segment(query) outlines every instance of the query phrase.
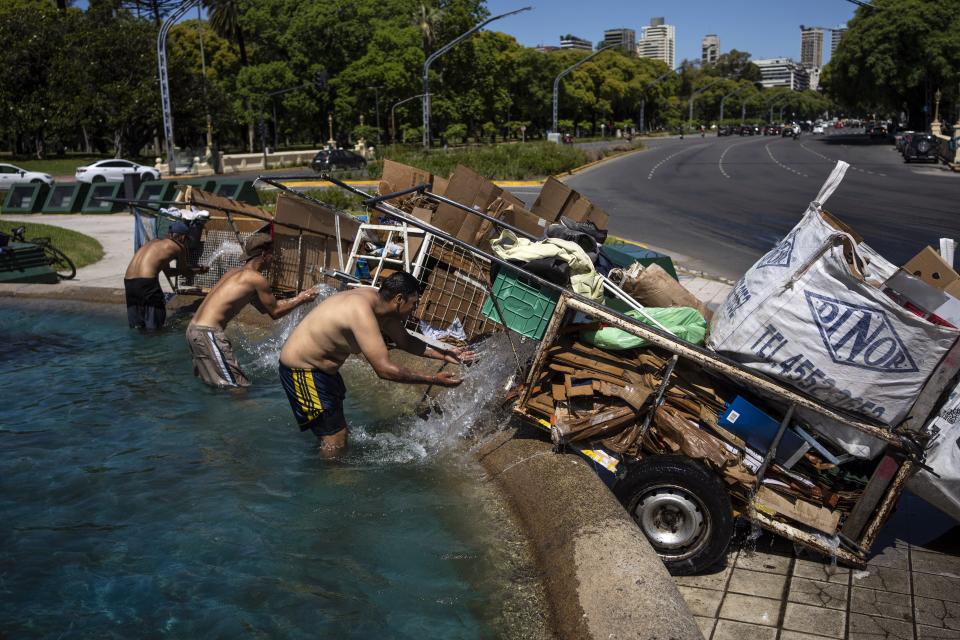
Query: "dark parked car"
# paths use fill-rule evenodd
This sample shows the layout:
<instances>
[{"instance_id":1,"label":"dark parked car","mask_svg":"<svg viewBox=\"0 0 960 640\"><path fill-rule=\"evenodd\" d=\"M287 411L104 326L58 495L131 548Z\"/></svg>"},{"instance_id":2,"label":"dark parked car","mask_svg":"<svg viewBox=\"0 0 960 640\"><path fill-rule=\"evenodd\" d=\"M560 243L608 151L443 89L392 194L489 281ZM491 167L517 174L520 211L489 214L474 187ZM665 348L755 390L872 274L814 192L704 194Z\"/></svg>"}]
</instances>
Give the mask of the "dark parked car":
<instances>
[{"instance_id":1,"label":"dark parked car","mask_svg":"<svg viewBox=\"0 0 960 640\"><path fill-rule=\"evenodd\" d=\"M361 169L366 167L367 163L366 159L354 152L344 149L326 150L320 151L313 159L311 166L316 172L325 172L334 171L347 168Z\"/></svg>"},{"instance_id":2,"label":"dark parked car","mask_svg":"<svg viewBox=\"0 0 960 640\"><path fill-rule=\"evenodd\" d=\"M939 140L930 134L916 133L911 136L909 141L904 148L903 155L906 163L914 161L924 161L938 163L938 152Z\"/></svg>"},{"instance_id":3,"label":"dark parked car","mask_svg":"<svg viewBox=\"0 0 960 640\"><path fill-rule=\"evenodd\" d=\"M717 136L729 136L733 134L736 127L729 126L719 126L717 130Z\"/></svg>"},{"instance_id":4,"label":"dark parked car","mask_svg":"<svg viewBox=\"0 0 960 640\"><path fill-rule=\"evenodd\" d=\"M750 135L755 135L755 133L753 125L742 125L739 129L739 136Z\"/></svg>"}]
</instances>

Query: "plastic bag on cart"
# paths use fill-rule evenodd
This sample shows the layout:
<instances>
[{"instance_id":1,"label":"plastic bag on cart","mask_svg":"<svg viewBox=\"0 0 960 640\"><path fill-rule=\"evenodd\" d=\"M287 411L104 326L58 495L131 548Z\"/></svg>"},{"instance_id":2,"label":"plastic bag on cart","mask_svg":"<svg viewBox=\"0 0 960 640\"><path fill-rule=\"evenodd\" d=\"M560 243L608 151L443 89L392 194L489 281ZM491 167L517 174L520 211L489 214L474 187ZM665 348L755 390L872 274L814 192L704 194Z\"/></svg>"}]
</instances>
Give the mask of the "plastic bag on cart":
<instances>
[{"instance_id":1,"label":"plastic bag on cart","mask_svg":"<svg viewBox=\"0 0 960 640\"><path fill-rule=\"evenodd\" d=\"M655 319L674 335L693 344L703 344L706 332L706 321L697 310L687 307L677 307L661 308L647 307L644 312ZM605 350L625 350L645 346L646 340L615 327L602 327L604 328L581 331L581 338L589 344ZM625 310L625 314L645 324L651 324L647 318L633 310Z\"/></svg>"},{"instance_id":2,"label":"plastic bag on cart","mask_svg":"<svg viewBox=\"0 0 960 640\"><path fill-rule=\"evenodd\" d=\"M908 480L907 486L910 491L960 522L960 383L953 390L936 417L931 422L931 426L939 429L939 433L934 437L927 449L926 463L937 475L922 469Z\"/></svg>"}]
</instances>

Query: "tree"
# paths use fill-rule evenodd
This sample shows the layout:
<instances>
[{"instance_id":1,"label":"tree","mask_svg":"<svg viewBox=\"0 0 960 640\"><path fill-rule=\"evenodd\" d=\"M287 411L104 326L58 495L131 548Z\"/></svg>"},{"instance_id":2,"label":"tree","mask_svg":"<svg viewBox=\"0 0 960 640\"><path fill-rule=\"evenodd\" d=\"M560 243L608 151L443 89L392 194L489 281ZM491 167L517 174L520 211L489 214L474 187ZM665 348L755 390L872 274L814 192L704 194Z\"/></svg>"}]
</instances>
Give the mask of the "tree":
<instances>
[{"instance_id":1,"label":"tree","mask_svg":"<svg viewBox=\"0 0 960 640\"><path fill-rule=\"evenodd\" d=\"M750 52L742 52L732 48L729 52L720 55L715 63L704 65L704 73L734 80L745 80L758 83L761 79L761 72L758 66L750 61L751 56Z\"/></svg>"},{"instance_id":2,"label":"tree","mask_svg":"<svg viewBox=\"0 0 960 640\"><path fill-rule=\"evenodd\" d=\"M907 114L910 127L918 130L927 128L928 118L932 117L932 94L940 88L946 103L958 104L957 86L960 81L960 52L956 34L960 32L960 0L876 0L871 8L860 8L848 25L848 30L826 68L823 80L828 94L840 103L868 112L895 116L903 111Z\"/></svg>"}]
</instances>

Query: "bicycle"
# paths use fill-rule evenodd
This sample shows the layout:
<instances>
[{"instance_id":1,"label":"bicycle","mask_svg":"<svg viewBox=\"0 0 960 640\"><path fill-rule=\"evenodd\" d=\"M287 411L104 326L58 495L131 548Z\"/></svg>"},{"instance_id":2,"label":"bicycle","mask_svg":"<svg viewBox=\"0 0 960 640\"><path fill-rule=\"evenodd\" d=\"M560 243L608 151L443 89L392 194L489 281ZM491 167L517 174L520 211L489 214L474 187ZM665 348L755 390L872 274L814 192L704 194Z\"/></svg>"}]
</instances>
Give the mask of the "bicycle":
<instances>
[{"instance_id":1,"label":"bicycle","mask_svg":"<svg viewBox=\"0 0 960 640\"><path fill-rule=\"evenodd\" d=\"M60 250L53 246L50 239L46 237L42 237L32 238L28 240L24 239L25 227L21 226L11 230L10 235L14 241L33 244L39 246L43 252L48 263L60 279L65 280L73 279L76 274L76 267L70 258Z\"/></svg>"}]
</instances>

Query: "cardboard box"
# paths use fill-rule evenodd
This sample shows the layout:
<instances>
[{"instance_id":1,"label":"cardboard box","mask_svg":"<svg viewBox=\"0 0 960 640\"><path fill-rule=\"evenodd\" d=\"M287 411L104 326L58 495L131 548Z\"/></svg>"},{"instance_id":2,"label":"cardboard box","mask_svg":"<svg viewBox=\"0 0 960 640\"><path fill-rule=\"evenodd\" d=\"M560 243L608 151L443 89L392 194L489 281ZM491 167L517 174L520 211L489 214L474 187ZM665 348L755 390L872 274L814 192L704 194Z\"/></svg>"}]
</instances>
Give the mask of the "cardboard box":
<instances>
[{"instance_id":1,"label":"cardboard box","mask_svg":"<svg viewBox=\"0 0 960 640\"><path fill-rule=\"evenodd\" d=\"M264 209L247 203L206 192L192 186L188 187L177 194L177 201L195 205L198 209L210 211L210 220L204 227L208 230L231 230L235 227L238 232L245 233L262 230L264 226L274 219L273 215ZM233 225L229 224L232 218Z\"/></svg>"},{"instance_id":2,"label":"cardboard box","mask_svg":"<svg viewBox=\"0 0 960 640\"><path fill-rule=\"evenodd\" d=\"M479 174L462 165L458 165L445 188L445 197L481 212L486 212L493 202L499 198L510 204L522 205L522 201L499 187ZM481 226L485 221L480 217L448 204L440 204L434 216L434 225L461 240L472 243L476 242Z\"/></svg>"},{"instance_id":3,"label":"cardboard box","mask_svg":"<svg viewBox=\"0 0 960 640\"><path fill-rule=\"evenodd\" d=\"M438 176L434 176L432 185L431 192L437 195L446 196L447 188L449 184L449 178L445 178Z\"/></svg>"},{"instance_id":4,"label":"cardboard box","mask_svg":"<svg viewBox=\"0 0 960 640\"><path fill-rule=\"evenodd\" d=\"M335 218L339 216L340 220L340 235L342 240L351 244L359 230L360 221L347 214L338 214L332 209L285 194L280 194L277 200L275 221L277 234L298 235L298 230L290 227L284 227L283 224L293 224L315 234L320 234L336 237L336 225Z\"/></svg>"},{"instance_id":5,"label":"cardboard box","mask_svg":"<svg viewBox=\"0 0 960 640\"><path fill-rule=\"evenodd\" d=\"M424 234L410 234L408 238L408 242L410 254L409 259L412 265L423 243ZM414 217L428 224L432 224L433 211L422 207L415 207L411 212Z\"/></svg>"},{"instance_id":6,"label":"cardboard box","mask_svg":"<svg viewBox=\"0 0 960 640\"><path fill-rule=\"evenodd\" d=\"M949 284L944 288L944 292L956 299L960 299L960 280L956 280Z\"/></svg>"},{"instance_id":7,"label":"cardboard box","mask_svg":"<svg viewBox=\"0 0 960 640\"><path fill-rule=\"evenodd\" d=\"M400 163L390 160L384 160L383 172L379 189L381 195L388 193L399 191L425 183L430 184L434 177L428 172ZM386 202L396 205L402 198L395 198Z\"/></svg>"},{"instance_id":8,"label":"cardboard box","mask_svg":"<svg viewBox=\"0 0 960 640\"><path fill-rule=\"evenodd\" d=\"M928 246L906 263L903 268L908 273L919 278L928 284L941 290L960 279L960 274L953 270L951 266L943 260L935 250Z\"/></svg>"},{"instance_id":9,"label":"cardboard box","mask_svg":"<svg viewBox=\"0 0 960 640\"><path fill-rule=\"evenodd\" d=\"M537 215L518 206L510 205L503 212L502 219L509 224L522 230L530 234L539 239L544 237L546 228L550 223Z\"/></svg>"},{"instance_id":10,"label":"cardboard box","mask_svg":"<svg viewBox=\"0 0 960 640\"><path fill-rule=\"evenodd\" d=\"M552 222L557 220L566 208L571 205L573 200L579 199L579 195L567 186L553 177L549 177L544 184L536 200L531 208L531 212Z\"/></svg>"}]
</instances>

